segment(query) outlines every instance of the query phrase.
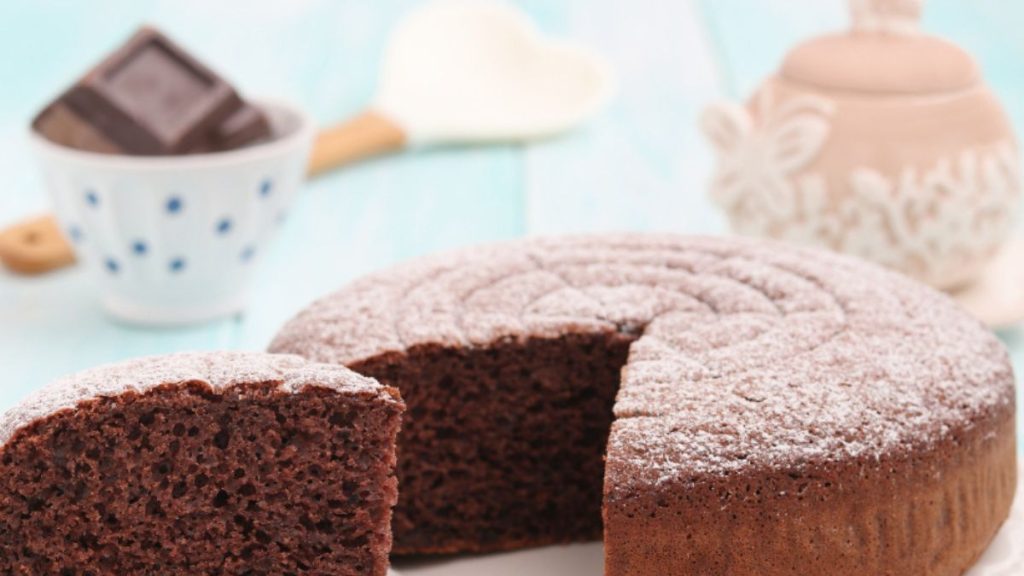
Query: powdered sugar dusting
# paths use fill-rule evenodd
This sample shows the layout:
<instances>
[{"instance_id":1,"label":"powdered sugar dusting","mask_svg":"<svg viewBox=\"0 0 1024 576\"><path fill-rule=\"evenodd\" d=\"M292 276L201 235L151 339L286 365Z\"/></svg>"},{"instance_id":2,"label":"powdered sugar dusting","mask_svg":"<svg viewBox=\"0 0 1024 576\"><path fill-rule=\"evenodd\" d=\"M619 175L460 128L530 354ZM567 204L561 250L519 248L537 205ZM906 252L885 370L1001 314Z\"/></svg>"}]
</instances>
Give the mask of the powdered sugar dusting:
<instances>
[{"instance_id":1,"label":"powdered sugar dusting","mask_svg":"<svg viewBox=\"0 0 1024 576\"><path fill-rule=\"evenodd\" d=\"M18 429L36 420L61 410L73 408L80 402L95 398L116 396L131 391L141 393L161 385L189 382L204 382L216 391L247 383L278 382L283 390L295 393L309 386L328 388L347 394L372 394L389 399L384 387L375 381L337 365L311 363L297 356L243 352L193 352L141 358L94 368L58 380L40 390L0 417L0 445L8 441Z\"/></svg>"},{"instance_id":2,"label":"powdered sugar dusting","mask_svg":"<svg viewBox=\"0 0 1024 576\"><path fill-rule=\"evenodd\" d=\"M534 239L484 247L427 258L367 277L312 305L282 330L270 349L300 354L317 361L348 364L424 344L483 348L498 340L618 331L642 335L632 346L615 409L617 419L608 446L608 462L628 483L658 484L698 474L721 474L751 466L778 468L825 460L881 456L927 444L970 427L986 414L1013 409L1013 377L1007 354L997 339L944 295L880 268L832 254L746 240L627 234Z\"/></svg>"}]
</instances>

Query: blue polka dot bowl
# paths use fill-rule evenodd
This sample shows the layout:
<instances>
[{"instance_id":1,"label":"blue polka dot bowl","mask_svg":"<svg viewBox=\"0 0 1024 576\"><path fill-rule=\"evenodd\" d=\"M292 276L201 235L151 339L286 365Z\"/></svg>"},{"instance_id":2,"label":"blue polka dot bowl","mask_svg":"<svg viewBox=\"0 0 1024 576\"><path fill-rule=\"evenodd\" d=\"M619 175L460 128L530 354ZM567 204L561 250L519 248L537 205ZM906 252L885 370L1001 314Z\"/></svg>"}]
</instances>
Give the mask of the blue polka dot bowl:
<instances>
[{"instance_id":1,"label":"blue polka dot bowl","mask_svg":"<svg viewBox=\"0 0 1024 576\"><path fill-rule=\"evenodd\" d=\"M262 102L276 136L268 142L232 151L182 156L142 157L97 154L63 147L34 134L33 141L59 219L81 262L96 276L103 305L115 318L132 323L159 325L196 323L239 313L244 309L253 268L273 237L302 182L314 134L313 121L298 108L280 102Z\"/></svg>"}]
</instances>

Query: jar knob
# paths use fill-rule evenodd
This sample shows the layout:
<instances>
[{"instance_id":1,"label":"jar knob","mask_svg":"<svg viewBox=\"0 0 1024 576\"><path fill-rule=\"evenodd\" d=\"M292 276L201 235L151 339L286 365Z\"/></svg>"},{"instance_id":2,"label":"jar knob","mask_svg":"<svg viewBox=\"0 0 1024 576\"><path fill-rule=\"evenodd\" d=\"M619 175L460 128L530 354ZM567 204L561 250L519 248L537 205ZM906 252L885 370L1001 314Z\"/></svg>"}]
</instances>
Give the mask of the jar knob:
<instances>
[{"instance_id":1,"label":"jar knob","mask_svg":"<svg viewBox=\"0 0 1024 576\"><path fill-rule=\"evenodd\" d=\"M855 32L890 34L912 34L917 32L923 8L923 0L850 0L850 9L853 28Z\"/></svg>"}]
</instances>

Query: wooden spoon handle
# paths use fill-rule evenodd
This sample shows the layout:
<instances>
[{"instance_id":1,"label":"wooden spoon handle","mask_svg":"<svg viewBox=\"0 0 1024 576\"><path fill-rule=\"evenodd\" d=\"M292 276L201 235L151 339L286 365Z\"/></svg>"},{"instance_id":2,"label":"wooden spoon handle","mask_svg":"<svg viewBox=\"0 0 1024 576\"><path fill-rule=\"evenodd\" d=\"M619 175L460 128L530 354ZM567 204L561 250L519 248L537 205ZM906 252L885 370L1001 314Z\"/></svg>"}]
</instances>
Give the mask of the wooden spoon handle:
<instances>
[{"instance_id":1,"label":"wooden spoon handle","mask_svg":"<svg viewBox=\"0 0 1024 576\"><path fill-rule=\"evenodd\" d=\"M400 150L407 143L407 135L395 122L373 111L367 111L349 120L323 130L319 133L315 141L308 168L308 176L313 177L346 164L372 156Z\"/></svg>"}]
</instances>

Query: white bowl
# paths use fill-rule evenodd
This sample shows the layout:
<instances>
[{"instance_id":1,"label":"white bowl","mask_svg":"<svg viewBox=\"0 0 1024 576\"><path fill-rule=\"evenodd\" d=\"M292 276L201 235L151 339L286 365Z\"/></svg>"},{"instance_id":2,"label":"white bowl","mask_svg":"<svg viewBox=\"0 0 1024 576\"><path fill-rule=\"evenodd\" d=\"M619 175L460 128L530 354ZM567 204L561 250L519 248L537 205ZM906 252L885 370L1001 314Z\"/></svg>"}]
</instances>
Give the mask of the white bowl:
<instances>
[{"instance_id":1,"label":"white bowl","mask_svg":"<svg viewBox=\"0 0 1024 576\"><path fill-rule=\"evenodd\" d=\"M275 135L272 141L232 151L184 156L144 157L97 154L56 145L33 131L32 138L59 219L80 260L96 276L104 308L116 318L133 323L161 325L195 323L238 313L244 308L252 267L278 228L302 181L314 133L312 120L297 107L279 102L261 102Z\"/></svg>"}]
</instances>

